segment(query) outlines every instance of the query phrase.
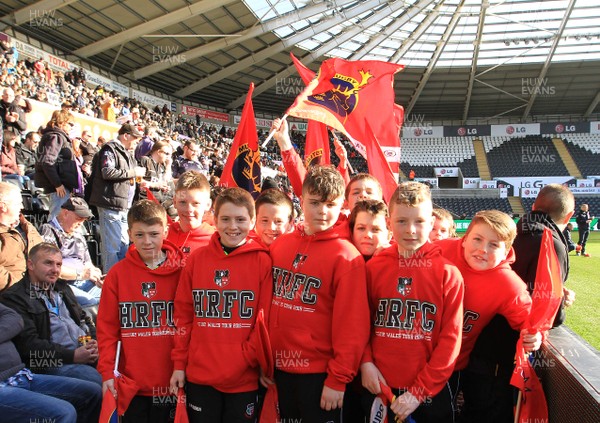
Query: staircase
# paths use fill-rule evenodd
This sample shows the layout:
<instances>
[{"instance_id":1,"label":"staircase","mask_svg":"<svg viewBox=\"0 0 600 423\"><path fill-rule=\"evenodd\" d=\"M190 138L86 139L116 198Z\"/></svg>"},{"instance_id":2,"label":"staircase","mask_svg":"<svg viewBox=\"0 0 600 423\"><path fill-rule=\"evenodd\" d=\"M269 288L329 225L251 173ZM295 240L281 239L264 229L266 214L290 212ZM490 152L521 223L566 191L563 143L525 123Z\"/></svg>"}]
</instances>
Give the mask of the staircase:
<instances>
[{"instance_id":1,"label":"staircase","mask_svg":"<svg viewBox=\"0 0 600 423\"><path fill-rule=\"evenodd\" d=\"M487 158L482 140L478 139L473 140L473 144L476 157L476 161L478 169L479 177L483 180L491 180L491 174L487 160Z\"/></svg>"},{"instance_id":2,"label":"staircase","mask_svg":"<svg viewBox=\"0 0 600 423\"><path fill-rule=\"evenodd\" d=\"M521 197L517 197L509 196L508 198L511 208L512 209L514 214L521 216L523 216L526 212L522 205L520 198Z\"/></svg>"},{"instance_id":3,"label":"staircase","mask_svg":"<svg viewBox=\"0 0 600 423\"><path fill-rule=\"evenodd\" d=\"M576 164L565 145L563 140L559 138L553 138L553 142L559 154L561 159L568 171L570 175L578 179L582 179L582 175Z\"/></svg>"}]
</instances>

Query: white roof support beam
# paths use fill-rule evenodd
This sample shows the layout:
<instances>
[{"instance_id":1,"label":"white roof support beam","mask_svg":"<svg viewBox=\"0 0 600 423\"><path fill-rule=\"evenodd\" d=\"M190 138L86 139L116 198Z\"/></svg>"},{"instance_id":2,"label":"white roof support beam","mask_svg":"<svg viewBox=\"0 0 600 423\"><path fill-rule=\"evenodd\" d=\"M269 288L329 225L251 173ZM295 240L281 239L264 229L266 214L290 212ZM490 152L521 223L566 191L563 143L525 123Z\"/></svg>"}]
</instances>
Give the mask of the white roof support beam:
<instances>
[{"instance_id":1,"label":"white roof support beam","mask_svg":"<svg viewBox=\"0 0 600 423\"><path fill-rule=\"evenodd\" d=\"M536 82L535 88L530 96L529 101L522 116L524 120L529 115L537 96L537 94L544 80L557 47L559 43L571 13L575 4L576 0L570 0L559 28L556 33L554 41L546 58Z\"/></svg>"},{"instance_id":2,"label":"white roof support beam","mask_svg":"<svg viewBox=\"0 0 600 423\"><path fill-rule=\"evenodd\" d=\"M335 14L335 16L322 22L308 28L300 33L267 47L260 51L245 58L206 77L199 80L194 83L175 92L175 96L185 98L193 93L202 89L234 74L248 67L267 59L273 55L282 51L310 37L318 34L345 21L356 17L381 5L386 5L390 11L391 7L386 0L370 0L344 12Z\"/></svg>"},{"instance_id":3,"label":"white roof support beam","mask_svg":"<svg viewBox=\"0 0 600 423\"><path fill-rule=\"evenodd\" d=\"M462 123L465 124L468 117L475 76L476 74L479 51L482 40L482 36L487 8L489 7L489 1L483 1L482 3L480 12L476 38L474 44L474 48L468 84L465 104L463 114Z\"/></svg>"},{"instance_id":4,"label":"white roof support beam","mask_svg":"<svg viewBox=\"0 0 600 423\"><path fill-rule=\"evenodd\" d=\"M394 54L390 59L390 63L398 63L403 56L414 44L425 32L433 23L437 18L444 3L445 2L441 1L435 7L411 34L409 38L404 41L398 50Z\"/></svg>"},{"instance_id":5,"label":"white roof support beam","mask_svg":"<svg viewBox=\"0 0 600 423\"><path fill-rule=\"evenodd\" d=\"M383 15L387 15L392 10L399 10L397 2L389 5L389 6L378 11L364 21L354 27L350 27L345 31L332 39L307 55L302 59L302 63L306 65L313 62L334 48L343 44L362 32L364 26L368 26L380 21ZM255 96L264 92L276 84L278 80L296 73L295 67L290 64L287 68L261 83L256 86L253 93ZM244 103L246 96L245 94L228 104L227 109L236 109Z\"/></svg>"},{"instance_id":6,"label":"white roof support beam","mask_svg":"<svg viewBox=\"0 0 600 423\"><path fill-rule=\"evenodd\" d=\"M405 115L409 115L411 112L434 69L437 62L440 56L448 42L461 16L461 10L466 0L462 0L458 6L441 38L438 42L435 50L426 70L422 76L411 98L407 108L406 107Z\"/></svg>"},{"instance_id":7,"label":"white roof support beam","mask_svg":"<svg viewBox=\"0 0 600 423\"><path fill-rule=\"evenodd\" d=\"M83 57L90 57L122 44L138 38L143 35L149 34L153 32L174 24L180 23L199 14L205 13L233 2L235 0L203 0L190 5L120 32L78 49L74 51L74 54Z\"/></svg>"},{"instance_id":8,"label":"white roof support beam","mask_svg":"<svg viewBox=\"0 0 600 423\"><path fill-rule=\"evenodd\" d=\"M409 21L420 13L435 0L423 0L416 4L399 17L393 20L391 24L382 29L381 33L372 39L359 50L352 55L349 59L354 60L360 60L378 46Z\"/></svg>"},{"instance_id":9,"label":"white roof support beam","mask_svg":"<svg viewBox=\"0 0 600 423\"><path fill-rule=\"evenodd\" d=\"M27 22L37 19L41 19L45 17L51 18L53 11L69 5L79 0L42 0L15 11L10 14L0 18L0 20L6 20L17 25L21 25Z\"/></svg>"},{"instance_id":10,"label":"white roof support beam","mask_svg":"<svg viewBox=\"0 0 600 423\"><path fill-rule=\"evenodd\" d=\"M186 61L207 55L242 42L259 36L291 23L309 18L318 14L326 12L331 9L331 5L326 2L322 2L315 5L303 8L282 16L254 26L246 31L240 32L238 37L219 39L192 49L185 51ZM129 73L126 76L135 80L140 79L165 70L178 65L176 62L162 61L140 68ZM356 2L356 0L340 0L335 3L339 7Z\"/></svg>"},{"instance_id":11,"label":"white roof support beam","mask_svg":"<svg viewBox=\"0 0 600 423\"><path fill-rule=\"evenodd\" d=\"M583 116L585 118L589 118L589 117L593 112L597 106L600 101L600 91L598 91L595 97L586 110Z\"/></svg>"}]
</instances>

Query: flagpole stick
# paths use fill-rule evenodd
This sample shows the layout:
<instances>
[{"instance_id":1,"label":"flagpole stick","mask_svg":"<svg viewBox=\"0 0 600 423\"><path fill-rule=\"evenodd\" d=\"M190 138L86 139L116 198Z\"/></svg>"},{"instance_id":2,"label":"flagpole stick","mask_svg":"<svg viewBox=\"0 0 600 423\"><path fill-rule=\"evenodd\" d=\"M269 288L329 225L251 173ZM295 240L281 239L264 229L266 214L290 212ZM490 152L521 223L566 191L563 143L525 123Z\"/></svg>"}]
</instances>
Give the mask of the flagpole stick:
<instances>
[{"instance_id":1,"label":"flagpole stick","mask_svg":"<svg viewBox=\"0 0 600 423\"><path fill-rule=\"evenodd\" d=\"M117 348L115 361L114 370L115 375L118 374L118 366L120 358L121 348L121 341L119 340L117 344Z\"/></svg>"},{"instance_id":2,"label":"flagpole stick","mask_svg":"<svg viewBox=\"0 0 600 423\"><path fill-rule=\"evenodd\" d=\"M261 145L261 148L265 148L266 146L272 138L274 136L275 130L272 130L269 134L267 138L265 140ZM288 116L288 114L286 112L282 117L281 119L282 121L286 119Z\"/></svg>"}]
</instances>

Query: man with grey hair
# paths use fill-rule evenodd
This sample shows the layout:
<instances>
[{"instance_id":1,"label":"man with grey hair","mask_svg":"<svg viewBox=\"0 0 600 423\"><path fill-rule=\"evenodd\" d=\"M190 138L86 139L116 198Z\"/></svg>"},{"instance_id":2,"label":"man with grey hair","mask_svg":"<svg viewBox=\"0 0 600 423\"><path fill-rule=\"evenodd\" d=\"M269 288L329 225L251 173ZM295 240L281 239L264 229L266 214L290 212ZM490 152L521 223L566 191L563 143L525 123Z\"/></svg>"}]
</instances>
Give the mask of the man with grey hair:
<instances>
[{"instance_id":1,"label":"man with grey hair","mask_svg":"<svg viewBox=\"0 0 600 423\"><path fill-rule=\"evenodd\" d=\"M32 224L25 219L21 212L23 205L20 189L16 185L6 182L0 182L0 292L14 284L22 278L26 268L26 259L31 248L42 241L41 236Z\"/></svg>"},{"instance_id":2,"label":"man with grey hair","mask_svg":"<svg viewBox=\"0 0 600 423\"><path fill-rule=\"evenodd\" d=\"M12 88L8 87L2 88L2 97L0 101L0 117L1 127L19 136L26 130L26 122L25 113L15 100L15 94Z\"/></svg>"}]
</instances>

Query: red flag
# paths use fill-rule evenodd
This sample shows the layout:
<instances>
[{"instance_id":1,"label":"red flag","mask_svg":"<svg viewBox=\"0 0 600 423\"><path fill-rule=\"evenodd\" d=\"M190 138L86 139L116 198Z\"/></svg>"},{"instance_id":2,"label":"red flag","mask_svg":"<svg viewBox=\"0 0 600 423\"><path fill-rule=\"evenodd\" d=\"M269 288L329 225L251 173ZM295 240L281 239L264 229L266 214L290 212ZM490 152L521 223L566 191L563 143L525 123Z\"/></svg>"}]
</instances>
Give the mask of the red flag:
<instances>
[{"instance_id":1,"label":"red flag","mask_svg":"<svg viewBox=\"0 0 600 423\"><path fill-rule=\"evenodd\" d=\"M323 61L317 76L297 98L287 113L293 116L316 120L341 131L350 138L360 143L366 138L364 120L368 121L373 131L377 134L382 146L391 147L399 146L397 121L400 116L395 112L393 82L394 74L402 70L405 66L379 61L351 61L336 58Z\"/></svg>"},{"instance_id":2,"label":"red flag","mask_svg":"<svg viewBox=\"0 0 600 423\"><path fill-rule=\"evenodd\" d=\"M103 396L101 411L99 421L99 423L118 423L117 406L116 400L112 393L107 390Z\"/></svg>"},{"instance_id":3,"label":"red flag","mask_svg":"<svg viewBox=\"0 0 600 423\"><path fill-rule=\"evenodd\" d=\"M255 198L260 194L261 175L260 154L258 148L258 138L255 118L252 101L252 95L255 85L251 83L243 109L240 123L233 141L228 159L224 167L220 181L221 185L229 187L239 187L245 189Z\"/></svg>"},{"instance_id":4,"label":"red flag","mask_svg":"<svg viewBox=\"0 0 600 423\"><path fill-rule=\"evenodd\" d=\"M392 171L389 164L386 159L378 140L367 121L365 121L365 135L364 142L366 147L367 161L369 173L377 179L382 184L383 194L386 203L389 203L391 197L398 185L397 180Z\"/></svg>"},{"instance_id":5,"label":"red flag","mask_svg":"<svg viewBox=\"0 0 600 423\"><path fill-rule=\"evenodd\" d=\"M179 387L177 394L177 403L176 407L174 423L189 423L189 421L186 406L186 397L183 389Z\"/></svg>"},{"instance_id":6,"label":"red flag","mask_svg":"<svg viewBox=\"0 0 600 423\"><path fill-rule=\"evenodd\" d=\"M305 146L304 164L307 169L310 165L320 164L330 164L330 158L329 137L326 124L310 119L308 121ZM290 54L293 62L300 76L305 84L309 84L314 79L315 73L306 67L291 53Z\"/></svg>"},{"instance_id":7,"label":"red flag","mask_svg":"<svg viewBox=\"0 0 600 423\"><path fill-rule=\"evenodd\" d=\"M549 229L545 228L543 233L536 273L534 290L532 296L532 304L526 327L532 333L536 331L544 332L550 329L560 305L563 292L560 267L553 240L552 233ZM516 364L510 383L521 391L521 402L517 409L518 422L523 423L533 421L548 421L548 415L547 404L541 384L523 348L522 340L519 339L516 352Z\"/></svg>"},{"instance_id":8,"label":"red flag","mask_svg":"<svg viewBox=\"0 0 600 423\"><path fill-rule=\"evenodd\" d=\"M132 400L139 390L137 383L132 379L117 372L117 377L115 377L115 388L117 392L117 408L119 416L124 415Z\"/></svg>"}]
</instances>

